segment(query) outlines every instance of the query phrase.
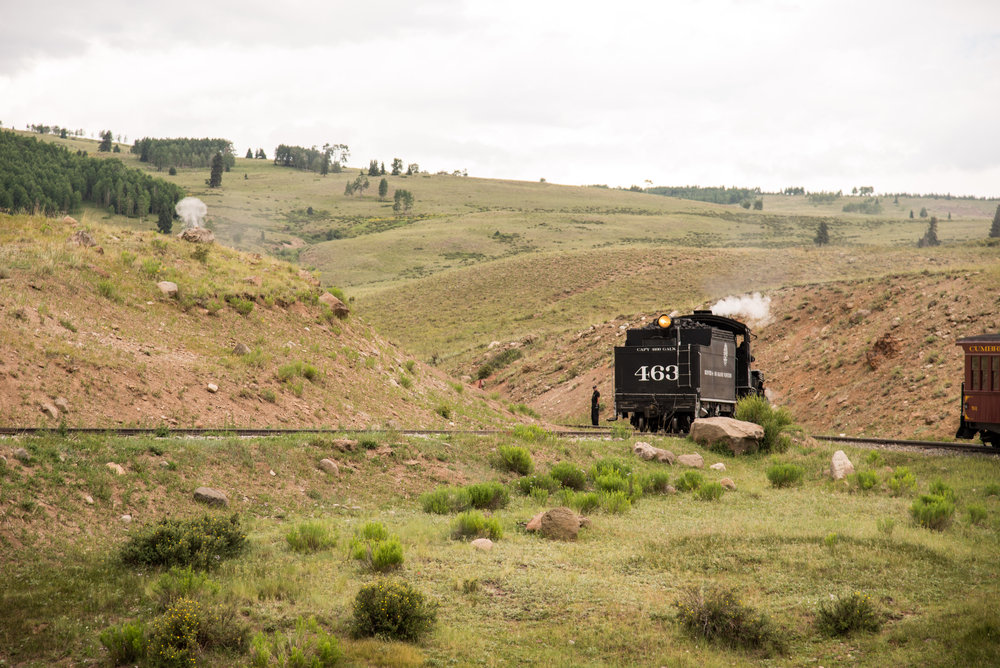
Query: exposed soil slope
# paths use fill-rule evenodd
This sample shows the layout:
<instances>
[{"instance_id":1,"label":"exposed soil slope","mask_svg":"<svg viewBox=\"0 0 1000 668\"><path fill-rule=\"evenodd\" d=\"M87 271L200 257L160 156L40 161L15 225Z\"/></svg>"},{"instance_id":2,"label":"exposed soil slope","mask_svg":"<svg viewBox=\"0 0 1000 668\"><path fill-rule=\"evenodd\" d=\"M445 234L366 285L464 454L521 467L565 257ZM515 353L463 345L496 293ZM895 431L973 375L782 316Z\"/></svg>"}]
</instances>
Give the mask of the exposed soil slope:
<instances>
[{"instance_id":1,"label":"exposed soil slope","mask_svg":"<svg viewBox=\"0 0 1000 668\"><path fill-rule=\"evenodd\" d=\"M318 427L469 426L504 424L504 408L471 387L467 390L430 367L414 362L353 315L342 321L316 298L324 292L315 279L288 264L212 245L204 258L195 257L200 246L157 234L37 218L0 216L0 424L12 426L113 426L117 425ZM96 240L94 248L72 244L70 236L85 227ZM178 284L178 297L164 296L156 285L163 279ZM42 408L59 400L58 416ZM237 343L249 347L249 354L234 354Z\"/></svg>"}]
</instances>

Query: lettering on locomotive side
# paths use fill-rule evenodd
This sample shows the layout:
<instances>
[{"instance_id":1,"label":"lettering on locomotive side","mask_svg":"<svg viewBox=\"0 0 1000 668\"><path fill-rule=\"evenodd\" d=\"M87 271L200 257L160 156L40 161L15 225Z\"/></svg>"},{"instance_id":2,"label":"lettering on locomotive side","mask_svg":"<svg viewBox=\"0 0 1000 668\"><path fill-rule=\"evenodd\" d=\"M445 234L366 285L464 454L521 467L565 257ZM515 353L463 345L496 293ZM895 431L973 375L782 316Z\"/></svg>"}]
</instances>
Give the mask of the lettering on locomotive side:
<instances>
[{"instance_id":1,"label":"lettering on locomotive side","mask_svg":"<svg viewBox=\"0 0 1000 668\"><path fill-rule=\"evenodd\" d=\"M640 347L635 349L636 352L676 352L676 347Z\"/></svg>"},{"instance_id":2,"label":"lettering on locomotive side","mask_svg":"<svg viewBox=\"0 0 1000 668\"><path fill-rule=\"evenodd\" d=\"M708 369L704 369L704 375L707 376L731 379L734 375L730 372L719 371Z\"/></svg>"}]
</instances>

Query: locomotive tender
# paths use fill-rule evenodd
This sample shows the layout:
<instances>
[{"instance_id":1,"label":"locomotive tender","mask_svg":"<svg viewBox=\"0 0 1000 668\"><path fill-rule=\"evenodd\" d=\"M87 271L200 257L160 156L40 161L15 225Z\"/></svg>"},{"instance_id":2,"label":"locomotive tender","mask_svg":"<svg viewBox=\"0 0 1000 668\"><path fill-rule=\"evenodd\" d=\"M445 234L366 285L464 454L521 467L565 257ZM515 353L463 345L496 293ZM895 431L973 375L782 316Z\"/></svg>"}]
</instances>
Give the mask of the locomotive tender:
<instances>
[{"instance_id":1,"label":"locomotive tender","mask_svg":"<svg viewBox=\"0 0 1000 668\"><path fill-rule=\"evenodd\" d=\"M1000 334L987 334L960 339L955 343L961 346L965 354L965 368L964 381L962 385L960 423L956 437L971 439L978 434L985 445L1000 446Z\"/></svg>"},{"instance_id":2,"label":"locomotive tender","mask_svg":"<svg viewBox=\"0 0 1000 668\"><path fill-rule=\"evenodd\" d=\"M615 418L628 418L633 427L641 432L650 431L687 432L694 418L713 416L731 416L735 410L736 400L750 394L763 394L763 375L750 367L754 359L750 349L751 331L745 324L729 318L715 315L709 310L701 310L687 316L672 317L664 315L645 327L626 330L625 345L614 348Z\"/></svg>"}]
</instances>

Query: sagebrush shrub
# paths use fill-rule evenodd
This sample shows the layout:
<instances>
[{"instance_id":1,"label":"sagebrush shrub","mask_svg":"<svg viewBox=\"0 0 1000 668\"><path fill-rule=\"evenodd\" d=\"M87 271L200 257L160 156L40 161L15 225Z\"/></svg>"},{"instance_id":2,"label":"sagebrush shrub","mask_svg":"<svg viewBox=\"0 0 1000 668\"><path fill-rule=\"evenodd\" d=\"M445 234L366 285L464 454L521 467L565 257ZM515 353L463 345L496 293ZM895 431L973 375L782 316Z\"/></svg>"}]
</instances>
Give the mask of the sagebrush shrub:
<instances>
[{"instance_id":1,"label":"sagebrush shrub","mask_svg":"<svg viewBox=\"0 0 1000 668\"><path fill-rule=\"evenodd\" d=\"M654 494L666 494L670 486L669 479L669 473L658 471L645 476L640 480L643 488L647 493Z\"/></svg>"},{"instance_id":2,"label":"sagebrush shrub","mask_svg":"<svg viewBox=\"0 0 1000 668\"><path fill-rule=\"evenodd\" d=\"M353 559L364 562L367 566L377 571L384 571L399 567L403 561L403 551L401 543L398 537L390 535L385 525L379 522L367 522L355 532L350 544L350 555Z\"/></svg>"},{"instance_id":3,"label":"sagebrush shrub","mask_svg":"<svg viewBox=\"0 0 1000 668\"><path fill-rule=\"evenodd\" d=\"M929 490L929 494L939 496L949 501L954 502L956 499L955 490L939 479L931 483Z\"/></svg>"},{"instance_id":4,"label":"sagebrush shrub","mask_svg":"<svg viewBox=\"0 0 1000 668\"><path fill-rule=\"evenodd\" d=\"M553 439L553 434L537 425L529 425L517 424L513 429L513 435L518 439L529 442L544 442Z\"/></svg>"},{"instance_id":5,"label":"sagebrush shrub","mask_svg":"<svg viewBox=\"0 0 1000 668\"><path fill-rule=\"evenodd\" d=\"M468 485L465 489L468 495L472 508L494 510L503 508L508 505L510 496L507 488L499 482L492 481Z\"/></svg>"},{"instance_id":6,"label":"sagebrush shrub","mask_svg":"<svg viewBox=\"0 0 1000 668\"><path fill-rule=\"evenodd\" d=\"M772 486L778 488L791 486L799 483L804 475L804 469L794 464L786 463L775 463L768 467L766 471L766 475Z\"/></svg>"},{"instance_id":7,"label":"sagebrush shrub","mask_svg":"<svg viewBox=\"0 0 1000 668\"><path fill-rule=\"evenodd\" d=\"M472 539L485 537L495 541L500 539L503 534L499 521L494 517L487 518L481 512L473 510L458 515L452 527L452 539Z\"/></svg>"},{"instance_id":8,"label":"sagebrush shrub","mask_svg":"<svg viewBox=\"0 0 1000 668\"><path fill-rule=\"evenodd\" d=\"M120 550L120 559L127 564L160 566L189 566L201 569L212 567L223 559L237 556L246 546L246 536L241 530L239 516L235 514L228 518L206 516L190 520L164 519L153 525L147 525L136 532Z\"/></svg>"},{"instance_id":9,"label":"sagebrush shrub","mask_svg":"<svg viewBox=\"0 0 1000 668\"><path fill-rule=\"evenodd\" d=\"M882 617L869 595L855 592L848 596L843 596L820 604L816 622L818 627L822 632L832 636L847 635L856 631L878 632L882 625Z\"/></svg>"},{"instance_id":10,"label":"sagebrush shrub","mask_svg":"<svg viewBox=\"0 0 1000 668\"><path fill-rule=\"evenodd\" d=\"M269 668L273 666L283 666L309 668L331 668L341 662L344 656L336 637L324 631L313 616L305 620L301 617L296 620L295 630L287 635L276 631L271 637L259 632L251 639L250 664L253 668Z\"/></svg>"},{"instance_id":11,"label":"sagebrush shrub","mask_svg":"<svg viewBox=\"0 0 1000 668\"><path fill-rule=\"evenodd\" d=\"M576 491L565 489L559 492L559 500L562 505L573 509L582 514L588 513L596 509L601 506L601 499L597 492Z\"/></svg>"},{"instance_id":12,"label":"sagebrush shrub","mask_svg":"<svg viewBox=\"0 0 1000 668\"><path fill-rule=\"evenodd\" d=\"M389 639L415 642L432 628L436 618L436 605L426 599L424 595L412 588L408 583L382 580L363 587L358 593L353 604L352 634L356 637L384 637Z\"/></svg>"},{"instance_id":13,"label":"sagebrush shrub","mask_svg":"<svg viewBox=\"0 0 1000 668\"><path fill-rule=\"evenodd\" d=\"M623 490L614 490L612 491L603 491L598 493L599 503L601 509L605 512L613 514L622 514L628 512L631 508L631 502L629 498Z\"/></svg>"},{"instance_id":14,"label":"sagebrush shrub","mask_svg":"<svg viewBox=\"0 0 1000 668\"><path fill-rule=\"evenodd\" d=\"M237 620L232 611L220 612L209 609L190 599L180 599L166 609L164 613L153 622L148 635L147 658L154 666L189 666L195 664L198 655L202 649L228 649L241 652L245 650L249 633L248 627Z\"/></svg>"},{"instance_id":15,"label":"sagebrush shrub","mask_svg":"<svg viewBox=\"0 0 1000 668\"><path fill-rule=\"evenodd\" d=\"M612 492L616 491L623 492L627 489L628 484L625 478L615 471L610 473L597 475L594 479L595 486L598 490L606 492Z\"/></svg>"},{"instance_id":16,"label":"sagebrush shrub","mask_svg":"<svg viewBox=\"0 0 1000 668\"><path fill-rule=\"evenodd\" d=\"M552 493L560 489L560 483L547 473L543 475L527 476L517 479L514 484L518 491L525 495L533 494L536 489L541 489L547 492Z\"/></svg>"},{"instance_id":17,"label":"sagebrush shrub","mask_svg":"<svg viewBox=\"0 0 1000 668\"><path fill-rule=\"evenodd\" d=\"M119 626L109 627L100 633L99 638L101 643L107 650L113 666L139 663L145 659L147 643L145 636L145 626L140 622L126 622Z\"/></svg>"},{"instance_id":18,"label":"sagebrush shrub","mask_svg":"<svg viewBox=\"0 0 1000 668\"><path fill-rule=\"evenodd\" d=\"M286 541L292 551L309 553L332 547L336 542L334 537L323 524L316 522L305 522L291 529L286 535Z\"/></svg>"},{"instance_id":19,"label":"sagebrush shrub","mask_svg":"<svg viewBox=\"0 0 1000 668\"><path fill-rule=\"evenodd\" d=\"M793 422L790 413L784 408L773 408L765 397L757 395L747 395L738 401L733 415L736 419L755 423L764 428L764 434L757 450L761 452L784 452L790 444L790 439L783 433Z\"/></svg>"},{"instance_id":20,"label":"sagebrush shrub","mask_svg":"<svg viewBox=\"0 0 1000 668\"><path fill-rule=\"evenodd\" d=\"M952 521L955 510L954 502L947 498L933 494L926 494L918 497L911 506L910 511L913 518L920 525L933 530L944 530Z\"/></svg>"},{"instance_id":21,"label":"sagebrush shrub","mask_svg":"<svg viewBox=\"0 0 1000 668\"><path fill-rule=\"evenodd\" d=\"M581 468L569 462L561 462L552 467L549 475L556 480L564 487L579 491L586 487L586 474Z\"/></svg>"},{"instance_id":22,"label":"sagebrush shrub","mask_svg":"<svg viewBox=\"0 0 1000 668\"><path fill-rule=\"evenodd\" d=\"M603 475L616 474L624 478L629 477L632 472L632 468L630 464L622 460L615 458L605 458L593 464L589 472L591 479L596 480L596 478Z\"/></svg>"},{"instance_id":23,"label":"sagebrush shrub","mask_svg":"<svg viewBox=\"0 0 1000 668\"><path fill-rule=\"evenodd\" d=\"M448 514L468 509L471 504L469 493L466 489L446 486L437 488L430 492L422 494L419 499L424 512L436 514Z\"/></svg>"},{"instance_id":24,"label":"sagebrush shrub","mask_svg":"<svg viewBox=\"0 0 1000 668\"><path fill-rule=\"evenodd\" d=\"M966 507L969 524L983 524L987 521L988 513L987 508L979 504L971 504Z\"/></svg>"},{"instance_id":25,"label":"sagebrush shrub","mask_svg":"<svg viewBox=\"0 0 1000 668\"><path fill-rule=\"evenodd\" d=\"M916 476L906 467L898 467L892 474L886 482L892 496L898 496L912 492L916 489L917 481Z\"/></svg>"},{"instance_id":26,"label":"sagebrush shrub","mask_svg":"<svg viewBox=\"0 0 1000 668\"><path fill-rule=\"evenodd\" d=\"M783 649L784 643L779 630L767 616L739 600L734 590L711 588L707 590L697 587L690 587L676 603L678 623L690 633L730 647L754 650L766 655Z\"/></svg>"},{"instance_id":27,"label":"sagebrush shrub","mask_svg":"<svg viewBox=\"0 0 1000 668\"><path fill-rule=\"evenodd\" d=\"M699 472L690 470L682 473L675 483L676 488L680 491L693 491L699 488L704 482L704 477Z\"/></svg>"},{"instance_id":28,"label":"sagebrush shrub","mask_svg":"<svg viewBox=\"0 0 1000 668\"><path fill-rule=\"evenodd\" d=\"M874 471L866 470L864 471L860 471L849 476L859 491L866 492L872 490L879 484L878 476Z\"/></svg>"},{"instance_id":29,"label":"sagebrush shrub","mask_svg":"<svg viewBox=\"0 0 1000 668\"><path fill-rule=\"evenodd\" d=\"M523 476L528 475L534 470L534 465L530 454L524 447L516 446L501 446L497 449L497 453L493 460L494 466L501 470L513 472Z\"/></svg>"},{"instance_id":30,"label":"sagebrush shrub","mask_svg":"<svg viewBox=\"0 0 1000 668\"><path fill-rule=\"evenodd\" d=\"M403 562L403 548L398 538L394 537L377 543L373 550L372 565L373 570L380 572L384 572L401 567Z\"/></svg>"},{"instance_id":31,"label":"sagebrush shrub","mask_svg":"<svg viewBox=\"0 0 1000 668\"><path fill-rule=\"evenodd\" d=\"M713 501L723 497L724 489L719 482L712 481L703 484L694 491L695 496L701 500Z\"/></svg>"},{"instance_id":32,"label":"sagebrush shrub","mask_svg":"<svg viewBox=\"0 0 1000 668\"><path fill-rule=\"evenodd\" d=\"M202 593L213 594L219 593L220 585L202 572L195 571L189 566L183 568L173 565L168 572L162 574L149 588L150 595L159 603L161 608L165 608L173 602L182 598L198 598Z\"/></svg>"}]
</instances>

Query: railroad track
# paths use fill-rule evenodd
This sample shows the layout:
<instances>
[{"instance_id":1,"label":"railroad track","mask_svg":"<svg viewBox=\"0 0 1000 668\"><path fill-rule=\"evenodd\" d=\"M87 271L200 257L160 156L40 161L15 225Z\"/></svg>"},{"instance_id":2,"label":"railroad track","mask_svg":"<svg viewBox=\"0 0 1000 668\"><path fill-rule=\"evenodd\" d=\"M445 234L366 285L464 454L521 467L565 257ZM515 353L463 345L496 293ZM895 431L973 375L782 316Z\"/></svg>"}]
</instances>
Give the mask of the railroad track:
<instances>
[{"instance_id":1,"label":"railroad track","mask_svg":"<svg viewBox=\"0 0 1000 668\"><path fill-rule=\"evenodd\" d=\"M888 446L916 449L932 449L1000 456L1000 449L983 445L978 445L932 441L886 439L866 437L829 436L817 435L812 438L825 441L851 443L859 445Z\"/></svg>"}]
</instances>

